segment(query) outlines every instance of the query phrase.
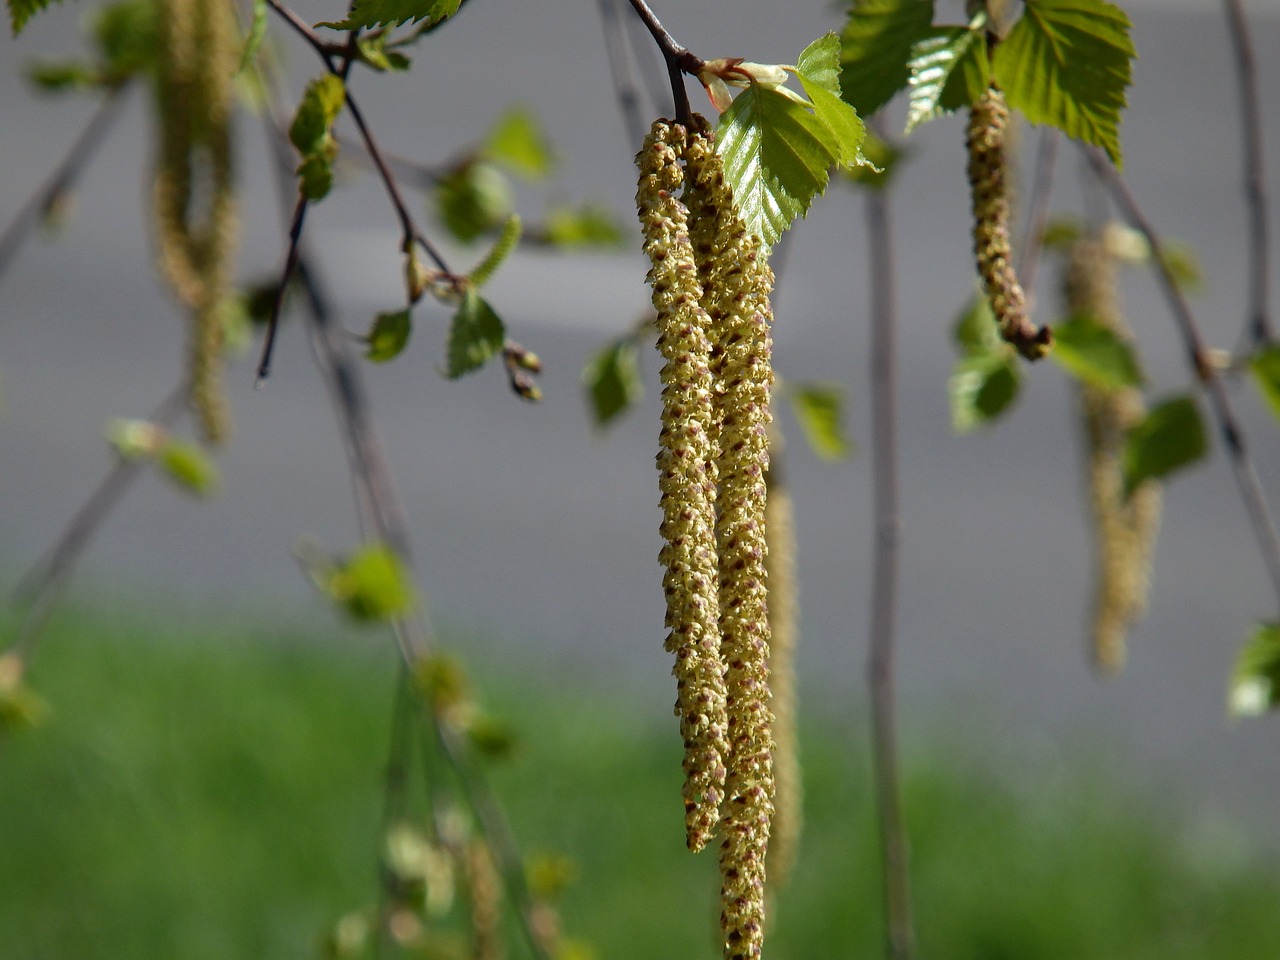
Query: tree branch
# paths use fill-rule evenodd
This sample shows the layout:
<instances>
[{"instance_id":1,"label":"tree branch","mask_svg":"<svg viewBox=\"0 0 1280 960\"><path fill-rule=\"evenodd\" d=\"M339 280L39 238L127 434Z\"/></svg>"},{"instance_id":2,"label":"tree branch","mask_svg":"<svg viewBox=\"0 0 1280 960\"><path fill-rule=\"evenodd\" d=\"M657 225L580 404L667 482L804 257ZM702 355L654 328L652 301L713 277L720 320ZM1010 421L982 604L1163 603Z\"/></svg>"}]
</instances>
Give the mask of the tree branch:
<instances>
[{"instance_id":1,"label":"tree branch","mask_svg":"<svg viewBox=\"0 0 1280 960\"><path fill-rule=\"evenodd\" d=\"M704 62L678 43L662 24L644 0L630 0L632 6L653 37L662 53L666 63L674 104L674 119L687 128L692 129L692 113L683 79L683 73L697 76L704 66Z\"/></svg>"}]
</instances>

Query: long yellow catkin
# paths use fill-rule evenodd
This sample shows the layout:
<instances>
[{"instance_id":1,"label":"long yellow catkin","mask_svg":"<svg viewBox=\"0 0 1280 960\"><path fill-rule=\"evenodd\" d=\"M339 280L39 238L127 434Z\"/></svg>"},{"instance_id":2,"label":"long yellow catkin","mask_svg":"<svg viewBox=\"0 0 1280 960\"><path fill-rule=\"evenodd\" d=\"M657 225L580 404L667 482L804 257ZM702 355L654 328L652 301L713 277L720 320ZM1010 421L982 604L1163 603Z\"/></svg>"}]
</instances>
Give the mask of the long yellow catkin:
<instances>
[{"instance_id":1,"label":"long yellow catkin","mask_svg":"<svg viewBox=\"0 0 1280 960\"><path fill-rule=\"evenodd\" d=\"M977 270L1003 339L1014 345L1025 358L1034 360L1046 355L1052 343L1049 328L1037 328L1028 315L1025 295L1016 277L1009 231L1009 185L1005 144L1009 123L1009 112L1002 92L993 84L972 106L967 130L968 174L971 190L974 248Z\"/></svg>"},{"instance_id":2,"label":"long yellow catkin","mask_svg":"<svg viewBox=\"0 0 1280 960\"><path fill-rule=\"evenodd\" d=\"M156 90L160 142L153 189L153 218L161 270L191 317L188 357L189 395L207 440L220 443L229 431L229 417L221 382L223 339L223 310L232 273L237 225L230 129L238 42L232 7L226 0L159 0L159 55Z\"/></svg>"},{"instance_id":3,"label":"long yellow catkin","mask_svg":"<svg viewBox=\"0 0 1280 960\"><path fill-rule=\"evenodd\" d=\"M716 542L719 552L719 591L721 655L725 664L730 755L721 824L721 922L726 960L761 956L765 909L765 860L773 811L772 716L770 709L765 516L772 369L769 296L774 280L758 238L749 235L737 213L710 135L692 134L686 154L689 204L694 219L712 218L714 230L699 228L697 258L703 274L703 304L713 329L714 418L719 428L717 450Z\"/></svg>"},{"instance_id":4,"label":"long yellow catkin","mask_svg":"<svg viewBox=\"0 0 1280 960\"><path fill-rule=\"evenodd\" d=\"M1091 623L1091 655L1096 671L1109 677L1121 671L1127 658L1127 632L1145 611L1151 558L1160 523L1161 489L1158 481L1145 480L1125 498L1122 459L1126 433L1145 416L1145 404L1137 387L1107 388L1081 383L1080 398L1087 457L1087 480L1093 524L1095 567ZM1081 238L1072 245L1063 284L1064 298L1069 314L1087 316L1126 340L1132 337L1120 307L1117 292L1117 258L1107 249L1105 231L1101 236Z\"/></svg>"},{"instance_id":5,"label":"long yellow catkin","mask_svg":"<svg viewBox=\"0 0 1280 960\"><path fill-rule=\"evenodd\" d=\"M637 158L640 176L636 200L651 266L647 276L658 318L663 407L658 464L661 491L664 579L669 633L665 646L676 657L677 701L684 747L686 841L691 850L701 850L713 833L719 816L728 750L724 667L720 655L718 576L714 513L715 479L711 431L713 386L710 365L709 320L699 301L702 293L688 231L688 211L676 196L685 176L680 161L687 141L683 127L656 120Z\"/></svg>"}]
</instances>

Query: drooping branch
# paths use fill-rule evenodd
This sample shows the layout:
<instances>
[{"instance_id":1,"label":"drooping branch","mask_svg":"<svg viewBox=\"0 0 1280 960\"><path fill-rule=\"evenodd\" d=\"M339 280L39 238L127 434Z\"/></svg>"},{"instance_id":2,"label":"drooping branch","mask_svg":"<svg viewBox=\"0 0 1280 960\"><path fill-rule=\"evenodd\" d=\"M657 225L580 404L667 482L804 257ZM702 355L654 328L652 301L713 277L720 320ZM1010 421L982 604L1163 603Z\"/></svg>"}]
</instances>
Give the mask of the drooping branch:
<instances>
[{"instance_id":1,"label":"drooping branch","mask_svg":"<svg viewBox=\"0 0 1280 960\"><path fill-rule=\"evenodd\" d=\"M1240 93L1244 166L1244 188L1249 218L1250 284L1249 336L1254 344L1269 344L1276 340L1270 316L1270 245L1269 218L1260 98L1255 55L1242 0L1223 0L1233 47Z\"/></svg>"},{"instance_id":2,"label":"drooping branch","mask_svg":"<svg viewBox=\"0 0 1280 960\"><path fill-rule=\"evenodd\" d=\"M1161 286L1183 342L1188 364L1205 391L1229 457L1237 483L1280 608L1280 538L1247 444L1247 440L1190 306L1169 266L1163 242L1119 174L1100 151L1090 148L1085 150L1085 155L1096 176L1104 183L1131 225L1143 234L1148 244Z\"/></svg>"}]
</instances>

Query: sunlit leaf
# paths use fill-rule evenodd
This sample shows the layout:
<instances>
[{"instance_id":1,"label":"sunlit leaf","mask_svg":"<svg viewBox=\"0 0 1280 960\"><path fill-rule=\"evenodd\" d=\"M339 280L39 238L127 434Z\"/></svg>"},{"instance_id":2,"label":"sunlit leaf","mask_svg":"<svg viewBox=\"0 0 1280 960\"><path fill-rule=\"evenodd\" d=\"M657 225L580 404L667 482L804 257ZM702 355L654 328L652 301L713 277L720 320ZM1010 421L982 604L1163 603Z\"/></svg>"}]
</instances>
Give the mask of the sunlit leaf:
<instances>
[{"instance_id":1,"label":"sunlit leaf","mask_svg":"<svg viewBox=\"0 0 1280 960\"><path fill-rule=\"evenodd\" d=\"M987 56L984 31L961 27L938 28L913 46L908 66L910 72L906 132L927 121L973 103L988 88L990 68Z\"/></svg>"},{"instance_id":2,"label":"sunlit leaf","mask_svg":"<svg viewBox=\"0 0 1280 960\"><path fill-rule=\"evenodd\" d=\"M408 612L416 604L416 592L404 567L396 553L384 544L374 543L362 547L345 562L331 569L326 585L326 592L355 619L370 621L388 620Z\"/></svg>"},{"instance_id":3,"label":"sunlit leaf","mask_svg":"<svg viewBox=\"0 0 1280 960\"><path fill-rule=\"evenodd\" d=\"M1280 420L1280 346L1271 346L1256 353L1249 361L1249 370L1264 399L1275 417Z\"/></svg>"},{"instance_id":4,"label":"sunlit leaf","mask_svg":"<svg viewBox=\"0 0 1280 960\"><path fill-rule=\"evenodd\" d=\"M1142 381L1142 374L1131 343L1118 337L1114 331L1086 315L1078 315L1054 327L1054 349L1049 356L1074 376L1099 387L1110 388L1139 385Z\"/></svg>"},{"instance_id":5,"label":"sunlit leaf","mask_svg":"<svg viewBox=\"0 0 1280 960\"><path fill-rule=\"evenodd\" d=\"M867 164L841 169L844 176L855 184L875 190L883 189L888 186L900 165L910 155L910 151L890 143L876 136L872 130L867 130L861 148Z\"/></svg>"},{"instance_id":6,"label":"sunlit leaf","mask_svg":"<svg viewBox=\"0 0 1280 960\"><path fill-rule=\"evenodd\" d=\"M993 421L1010 408L1018 393L1020 385L1020 372L1011 351L1005 350L984 354L975 354L958 359L949 382L949 390L953 427L957 433L966 433Z\"/></svg>"},{"instance_id":7,"label":"sunlit leaf","mask_svg":"<svg viewBox=\"0 0 1280 960\"><path fill-rule=\"evenodd\" d=\"M1280 622L1263 622L1254 625L1252 632L1238 656L1231 680L1228 702L1231 714L1240 717L1258 716L1280 707Z\"/></svg>"},{"instance_id":8,"label":"sunlit leaf","mask_svg":"<svg viewBox=\"0 0 1280 960\"><path fill-rule=\"evenodd\" d=\"M378 313L366 339L367 345L366 356L371 362L384 363L396 358L404 349L409 339L412 329L412 324L409 309L399 311Z\"/></svg>"},{"instance_id":9,"label":"sunlit leaf","mask_svg":"<svg viewBox=\"0 0 1280 960\"><path fill-rule=\"evenodd\" d=\"M583 369L582 378L595 424L599 427L607 426L618 416L642 400L644 393L635 344L629 338L617 341L594 356Z\"/></svg>"},{"instance_id":10,"label":"sunlit leaf","mask_svg":"<svg viewBox=\"0 0 1280 960\"><path fill-rule=\"evenodd\" d=\"M205 496L215 491L219 481L218 472L208 454L198 445L184 441L170 440L163 445L157 455L157 463L168 478L184 490L198 496Z\"/></svg>"},{"instance_id":11,"label":"sunlit leaf","mask_svg":"<svg viewBox=\"0 0 1280 960\"><path fill-rule=\"evenodd\" d=\"M554 169L555 159L544 132L531 111L523 107L513 107L502 115L490 133L485 144L484 153L487 158L529 179L540 179L545 177Z\"/></svg>"},{"instance_id":12,"label":"sunlit leaf","mask_svg":"<svg viewBox=\"0 0 1280 960\"><path fill-rule=\"evenodd\" d=\"M1010 106L1019 110L1033 123L1054 125L1074 138L1104 148L1117 167L1123 166L1118 130L1131 78L1131 60L1137 55L1129 36L1130 22L1124 11L1105 0L1025 0L1022 16L995 50L992 67Z\"/></svg>"},{"instance_id":13,"label":"sunlit leaf","mask_svg":"<svg viewBox=\"0 0 1280 960\"><path fill-rule=\"evenodd\" d=\"M425 21L428 26L441 23L456 13L462 4L462 0L354 0L347 19L336 22L320 22L315 25L339 30L351 30L384 26L398 26L407 22Z\"/></svg>"},{"instance_id":14,"label":"sunlit leaf","mask_svg":"<svg viewBox=\"0 0 1280 960\"><path fill-rule=\"evenodd\" d=\"M802 74L815 84L830 93L839 96L840 92L840 70L841 42L839 36L833 32L828 33L809 44L801 53L795 65L798 74Z\"/></svg>"},{"instance_id":15,"label":"sunlit leaf","mask_svg":"<svg viewBox=\"0 0 1280 960\"><path fill-rule=\"evenodd\" d=\"M1160 479L1204 457L1208 449L1208 438L1198 406L1192 396L1176 396L1151 409L1145 418L1129 432L1124 453L1125 490L1127 495L1146 479Z\"/></svg>"},{"instance_id":16,"label":"sunlit leaf","mask_svg":"<svg viewBox=\"0 0 1280 960\"><path fill-rule=\"evenodd\" d=\"M446 376L452 380L480 367L491 358L502 351L505 339L505 329L501 320L488 303L473 290L467 289L452 321L448 336Z\"/></svg>"},{"instance_id":17,"label":"sunlit leaf","mask_svg":"<svg viewBox=\"0 0 1280 960\"><path fill-rule=\"evenodd\" d=\"M841 91L843 99L854 107L861 116L870 116L907 85L909 76L907 63L911 56L912 46L929 34L933 17L933 0L856 0L841 35L842 49Z\"/></svg>"},{"instance_id":18,"label":"sunlit leaf","mask_svg":"<svg viewBox=\"0 0 1280 960\"><path fill-rule=\"evenodd\" d=\"M807 442L816 455L823 459L833 461L843 459L851 453L853 445L844 432L844 413L845 391L839 384L812 383L795 385L785 391Z\"/></svg>"}]
</instances>

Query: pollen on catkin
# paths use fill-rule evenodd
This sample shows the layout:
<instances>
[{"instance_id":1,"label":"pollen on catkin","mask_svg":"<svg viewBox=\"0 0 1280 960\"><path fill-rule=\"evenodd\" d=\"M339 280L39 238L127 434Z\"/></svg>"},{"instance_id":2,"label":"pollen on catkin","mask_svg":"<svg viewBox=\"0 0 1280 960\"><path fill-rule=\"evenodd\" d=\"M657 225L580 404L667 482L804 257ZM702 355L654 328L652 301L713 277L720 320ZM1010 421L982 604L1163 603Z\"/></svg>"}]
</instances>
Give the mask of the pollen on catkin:
<instances>
[{"instance_id":1,"label":"pollen on catkin","mask_svg":"<svg viewBox=\"0 0 1280 960\"><path fill-rule=\"evenodd\" d=\"M652 264L648 273L659 331L658 348L665 362L661 372L663 409L658 464L661 491L664 579L669 633L665 646L676 657L677 707L684 747L686 841L691 850L701 850L715 831L722 801L728 754L725 673L721 658L714 503L716 484L714 453L711 436L713 383L710 367L709 318L700 303L702 292L688 231L688 212L677 196L685 175L680 161L686 145L686 131L680 126L659 120L654 123L636 160L641 173L636 199L644 236L644 249Z\"/></svg>"},{"instance_id":2,"label":"pollen on catkin","mask_svg":"<svg viewBox=\"0 0 1280 960\"><path fill-rule=\"evenodd\" d=\"M721 655L726 667L729 758L721 823L721 919L725 960L759 957L762 949L765 907L765 860L773 811L772 715L770 707L765 516L772 371L769 297L774 280L759 238L749 235L737 212L710 134L692 134L687 151L686 198L694 221L710 220L715 230L699 224L697 257L702 274L703 304L712 328L713 417L718 425L716 503Z\"/></svg>"},{"instance_id":3,"label":"pollen on catkin","mask_svg":"<svg viewBox=\"0 0 1280 960\"><path fill-rule=\"evenodd\" d=\"M1003 93L993 84L972 106L967 130L968 174L971 190L974 249L977 271L1002 337L1029 360L1039 359L1050 350L1052 339L1049 328L1037 328L1028 315L1025 295L1014 270L1010 233L1009 185L1005 143L1010 117Z\"/></svg>"},{"instance_id":4,"label":"pollen on catkin","mask_svg":"<svg viewBox=\"0 0 1280 960\"><path fill-rule=\"evenodd\" d=\"M188 353L189 397L207 441L220 442L229 430L229 416L221 382L224 310L232 271L237 227L230 129L238 46L233 7L225 0L160 0L158 17L159 49L156 84L159 149L153 187L153 221L161 271L191 318Z\"/></svg>"},{"instance_id":5,"label":"pollen on catkin","mask_svg":"<svg viewBox=\"0 0 1280 960\"><path fill-rule=\"evenodd\" d=\"M1126 434L1146 415L1140 389L1130 386L1104 387L1082 382L1079 389L1087 461L1086 474L1092 520L1095 568L1090 635L1091 659L1098 673L1112 677L1123 668L1127 654L1127 636L1131 627L1145 612L1150 566L1161 515L1161 486L1156 480L1146 479L1125 497L1122 460ZM1133 339L1118 302L1116 256L1107 248L1105 231L1100 235L1083 237L1072 244L1063 281L1063 297L1069 314L1089 317L1125 340Z\"/></svg>"}]
</instances>

